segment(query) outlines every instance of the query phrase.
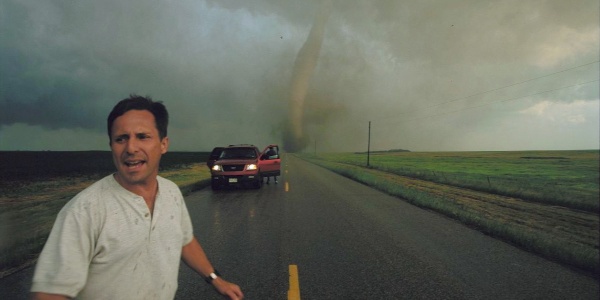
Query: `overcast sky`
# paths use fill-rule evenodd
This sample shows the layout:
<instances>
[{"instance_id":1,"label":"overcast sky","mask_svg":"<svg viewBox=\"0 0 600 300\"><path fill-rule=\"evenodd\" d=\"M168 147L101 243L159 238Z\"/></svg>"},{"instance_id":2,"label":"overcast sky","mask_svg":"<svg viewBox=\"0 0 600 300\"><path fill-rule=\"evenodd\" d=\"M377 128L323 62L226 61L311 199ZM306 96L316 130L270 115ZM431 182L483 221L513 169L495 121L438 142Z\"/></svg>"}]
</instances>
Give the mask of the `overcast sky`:
<instances>
[{"instance_id":1,"label":"overcast sky","mask_svg":"<svg viewBox=\"0 0 600 300\"><path fill-rule=\"evenodd\" d=\"M599 1L571 0L525 1L445 0L411 1L389 0L335 1L324 29L322 44L304 101L303 126L311 152L316 145L318 151L366 151L371 120L371 150L406 149L413 151L527 150L599 149ZM0 0L0 150L109 150L105 120L112 106L130 94L148 95L165 103L171 115L169 134L172 151L205 151L224 144L251 143L260 146L284 141L294 63L311 30L321 1L273 0L180 0L176 1L158 0Z\"/></svg>"}]
</instances>

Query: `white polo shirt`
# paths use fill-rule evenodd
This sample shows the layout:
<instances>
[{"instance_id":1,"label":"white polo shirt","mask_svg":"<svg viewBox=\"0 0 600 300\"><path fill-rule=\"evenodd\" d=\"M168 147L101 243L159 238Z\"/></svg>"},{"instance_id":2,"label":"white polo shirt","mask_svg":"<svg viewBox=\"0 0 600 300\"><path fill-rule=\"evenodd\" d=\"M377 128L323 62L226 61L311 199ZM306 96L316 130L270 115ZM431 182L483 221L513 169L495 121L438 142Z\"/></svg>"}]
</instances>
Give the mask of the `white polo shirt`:
<instances>
[{"instance_id":1,"label":"white polo shirt","mask_svg":"<svg viewBox=\"0 0 600 300\"><path fill-rule=\"evenodd\" d=\"M191 221L182 195L178 187L173 182L158 176L158 192L152 216L143 198L125 189L115 180L113 175L109 175L82 191L66 204L58 215L50 235L36 265L31 291L65 295L82 299L173 299L177 288L177 280L182 248L192 240L193 232Z\"/></svg>"}]
</instances>

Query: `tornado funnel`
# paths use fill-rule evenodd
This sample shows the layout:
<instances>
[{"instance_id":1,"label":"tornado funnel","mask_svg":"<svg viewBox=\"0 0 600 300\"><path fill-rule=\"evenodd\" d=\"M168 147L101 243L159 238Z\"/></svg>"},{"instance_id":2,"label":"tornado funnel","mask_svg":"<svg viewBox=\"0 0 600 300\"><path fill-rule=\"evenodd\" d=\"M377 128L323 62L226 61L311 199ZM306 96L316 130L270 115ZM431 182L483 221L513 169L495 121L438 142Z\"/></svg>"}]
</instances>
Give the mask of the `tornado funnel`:
<instances>
[{"instance_id":1,"label":"tornado funnel","mask_svg":"<svg viewBox=\"0 0 600 300\"><path fill-rule=\"evenodd\" d=\"M287 151L293 152L301 150L307 146L309 141L304 132L304 103L315 66L316 67L324 34L325 26L332 10L332 0L327 1L323 1L315 17L314 23L308 36L307 39L301 48L296 58L292 75L289 99L289 110L288 127L284 139L284 146Z\"/></svg>"}]
</instances>

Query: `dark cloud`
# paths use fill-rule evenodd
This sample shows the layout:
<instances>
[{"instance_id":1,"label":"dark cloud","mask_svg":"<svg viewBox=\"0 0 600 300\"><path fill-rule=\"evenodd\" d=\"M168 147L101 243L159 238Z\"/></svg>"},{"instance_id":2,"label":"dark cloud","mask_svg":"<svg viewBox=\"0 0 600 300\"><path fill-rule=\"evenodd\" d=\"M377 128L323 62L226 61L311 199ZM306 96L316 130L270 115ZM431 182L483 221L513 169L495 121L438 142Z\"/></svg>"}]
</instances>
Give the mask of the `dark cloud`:
<instances>
[{"instance_id":1,"label":"dark cloud","mask_svg":"<svg viewBox=\"0 0 600 300\"><path fill-rule=\"evenodd\" d=\"M0 105L0 118L2 121L1 125L10 125L16 123L25 123L31 125L38 125L52 129L79 127L87 129L97 129L106 123L106 113L104 110L100 111L97 108L97 103L91 103L87 101L91 98L84 95L78 95L75 91L70 91L68 87L58 84L55 89L46 94L42 95L33 102L19 102L9 99Z\"/></svg>"},{"instance_id":2,"label":"dark cloud","mask_svg":"<svg viewBox=\"0 0 600 300\"><path fill-rule=\"evenodd\" d=\"M63 128L80 128L103 134L105 118L114 103L132 93L147 95L165 102L172 116L173 147L186 150L209 149L216 144L237 143L240 139L261 145L282 140L281 128L286 122L287 102L294 61L308 34L321 1L233 0L183 1L64 1L2 0L0 6L0 131L16 124L27 124L51 130ZM390 124L380 133L387 138L381 147L404 148L403 143L430 148L440 144L447 148L466 126L458 120L470 120L467 126L476 127L490 120L511 118L511 114L491 109L462 111L454 118L434 117L408 125L404 121L407 116L427 116L522 96L597 78L597 64L493 92L481 93L598 60L599 1L475 1L406 1L375 0L371 1L336 1L326 27L322 47L307 95L306 115L308 139L320 139L322 147L357 149L356 131L363 130L368 120L380 120ZM548 99L555 102L598 101L597 83L527 98L508 107L514 112ZM438 131L425 123L438 123L437 118L449 122L439 126L456 132ZM426 141L427 136L440 142ZM454 99L465 99L441 105Z\"/></svg>"}]
</instances>

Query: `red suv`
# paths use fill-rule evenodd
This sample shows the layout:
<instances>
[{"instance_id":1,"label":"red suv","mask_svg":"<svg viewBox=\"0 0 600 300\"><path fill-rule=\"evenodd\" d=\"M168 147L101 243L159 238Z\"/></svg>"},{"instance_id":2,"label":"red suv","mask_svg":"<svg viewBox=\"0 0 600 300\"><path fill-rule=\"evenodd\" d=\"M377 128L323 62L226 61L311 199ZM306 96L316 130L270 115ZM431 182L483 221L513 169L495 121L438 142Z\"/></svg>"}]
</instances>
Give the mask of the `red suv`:
<instances>
[{"instance_id":1,"label":"red suv","mask_svg":"<svg viewBox=\"0 0 600 300\"><path fill-rule=\"evenodd\" d=\"M263 152L259 152L258 148L253 145L243 144L241 145L231 145L227 147L216 147L212 152L207 164L211 170L211 187L215 190L224 186L237 185L250 185L255 188L260 188L262 184L262 180L263 176L276 176L280 175L280 162L279 147L273 144L266 147Z\"/></svg>"}]
</instances>

